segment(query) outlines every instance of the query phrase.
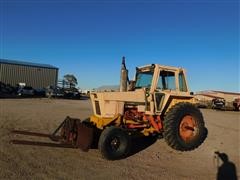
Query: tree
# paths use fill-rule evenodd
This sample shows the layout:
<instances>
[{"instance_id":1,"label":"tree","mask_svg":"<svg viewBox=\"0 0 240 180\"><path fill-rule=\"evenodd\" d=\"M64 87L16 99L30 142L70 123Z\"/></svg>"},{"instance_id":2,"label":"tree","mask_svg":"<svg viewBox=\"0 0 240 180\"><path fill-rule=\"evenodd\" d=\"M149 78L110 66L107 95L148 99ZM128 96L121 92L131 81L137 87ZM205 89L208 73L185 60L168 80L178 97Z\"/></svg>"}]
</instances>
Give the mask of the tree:
<instances>
[{"instance_id":1,"label":"tree","mask_svg":"<svg viewBox=\"0 0 240 180\"><path fill-rule=\"evenodd\" d=\"M73 74L66 74L65 76L64 74L64 79L70 86L70 88L74 87L78 84L77 79Z\"/></svg>"}]
</instances>

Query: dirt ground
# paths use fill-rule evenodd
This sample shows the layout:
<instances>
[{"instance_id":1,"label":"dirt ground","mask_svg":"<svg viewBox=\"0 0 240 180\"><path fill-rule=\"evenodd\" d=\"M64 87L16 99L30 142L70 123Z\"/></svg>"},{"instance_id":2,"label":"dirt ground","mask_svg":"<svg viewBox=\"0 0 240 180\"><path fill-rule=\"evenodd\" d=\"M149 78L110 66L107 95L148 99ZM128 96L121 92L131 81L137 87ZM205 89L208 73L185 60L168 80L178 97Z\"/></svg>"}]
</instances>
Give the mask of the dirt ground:
<instances>
[{"instance_id":1,"label":"dirt ground","mask_svg":"<svg viewBox=\"0 0 240 180\"><path fill-rule=\"evenodd\" d=\"M218 171L217 166L222 165L222 161L214 156L214 151L218 151L227 155L229 159L235 166L237 170L237 176L240 177L240 113L231 111L218 111L202 109L208 131L208 136L205 142L196 150L189 152L179 152L174 150L167 146L163 139L155 141L149 138L135 142L131 153L126 159L113 161L109 161L102 158L100 152L96 149L92 149L86 153L76 149L41 146L18 145L9 143L12 139L20 139L45 142L51 142L46 138L12 134L11 131L15 129L31 131L43 133L51 133L61 122L67 116L76 117L82 119L86 118L92 114L91 104L89 100L32 99L0 99L0 179L68 179L98 179L167 179L216 179L216 175ZM230 164L227 161L225 165Z\"/></svg>"}]
</instances>

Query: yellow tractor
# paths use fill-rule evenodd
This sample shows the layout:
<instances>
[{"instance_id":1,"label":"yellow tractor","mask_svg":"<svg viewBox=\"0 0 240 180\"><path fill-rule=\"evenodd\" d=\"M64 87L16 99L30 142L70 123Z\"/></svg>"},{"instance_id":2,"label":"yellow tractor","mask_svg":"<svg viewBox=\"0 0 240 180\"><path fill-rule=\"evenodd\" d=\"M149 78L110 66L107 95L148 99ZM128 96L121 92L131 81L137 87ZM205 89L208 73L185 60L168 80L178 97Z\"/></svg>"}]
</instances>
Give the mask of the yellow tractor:
<instances>
[{"instance_id":1,"label":"yellow tractor","mask_svg":"<svg viewBox=\"0 0 240 180\"><path fill-rule=\"evenodd\" d=\"M195 106L194 98L188 87L185 70L181 68L152 64L136 68L136 72L134 80L128 81L128 71L125 65L125 59L123 56L121 72L120 89L118 92L94 92L90 94L94 114L90 117L82 121L79 119L75 119L68 117L62 122L52 135L43 135L49 137L53 140L59 141L80 149L87 151L93 144L97 144L100 151L104 158L111 160L123 158L127 156L131 148L132 137L141 136L148 136L163 137L169 146L176 150L183 151L189 151L194 149L203 143L207 136L207 130L204 123L203 116L199 109ZM31 135L39 135L39 133L35 133L15 131L15 133ZM24 142L14 140L13 143L18 144ZM60 137L56 134L60 131ZM23 144L29 144L28 141Z\"/></svg>"},{"instance_id":2,"label":"yellow tractor","mask_svg":"<svg viewBox=\"0 0 240 180\"><path fill-rule=\"evenodd\" d=\"M194 104L194 98L188 87L186 79L186 74L185 69L155 64L152 64L136 68L136 75L133 81L128 81L128 71L125 65L125 58L123 57L121 72L120 88L120 92L94 92L90 94L94 114L89 118L81 122L77 119L72 119L68 117L61 126L61 135L67 142L71 142L82 149L87 151L91 146L94 141L98 143L98 147L104 158L112 160L121 158L127 155L131 147L131 136L135 135L150 136L163 136L168 145L177 150L184 151L192 150L198 147L205 139L207 135L207 130L205 127L203 117L201 112Z\"/></svg>"}]
</instances>

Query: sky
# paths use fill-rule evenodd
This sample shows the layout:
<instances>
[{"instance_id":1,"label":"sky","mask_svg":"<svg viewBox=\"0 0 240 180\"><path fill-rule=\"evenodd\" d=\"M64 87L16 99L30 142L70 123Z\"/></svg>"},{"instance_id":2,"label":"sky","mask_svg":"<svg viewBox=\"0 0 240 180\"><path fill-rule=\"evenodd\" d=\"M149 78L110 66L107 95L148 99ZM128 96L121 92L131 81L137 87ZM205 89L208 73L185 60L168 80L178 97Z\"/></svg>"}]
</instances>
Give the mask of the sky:
<instances>
[{"instance_id":1,"label":"sky","mask_svg":"<svg viewBox=\"0 0 240 180\"><path fill-rule=\"evenodd\" d=\"M74 74L78 80L78 87L85 89L96 88L103 85L119 85L121 60L125 56L130 79L134 78L135 67L153 63L181 67L187 70L188 81L191 91L210 90L219 90L235 92L240 92L240 87L239 28L240 5L238 0L124 0L107 0L103 1L83 0L17 0L0 0L0 58L50 64L59 68L59 80L66 74Z\"/></svg>"}]
</instances>

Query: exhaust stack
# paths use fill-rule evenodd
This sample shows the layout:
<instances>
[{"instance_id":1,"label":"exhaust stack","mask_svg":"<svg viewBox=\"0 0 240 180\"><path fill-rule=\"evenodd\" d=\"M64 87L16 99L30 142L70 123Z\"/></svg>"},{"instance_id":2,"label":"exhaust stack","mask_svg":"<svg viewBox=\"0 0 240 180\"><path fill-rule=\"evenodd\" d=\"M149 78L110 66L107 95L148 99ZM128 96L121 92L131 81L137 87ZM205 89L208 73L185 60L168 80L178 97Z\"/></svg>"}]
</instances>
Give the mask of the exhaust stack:
<instances>
[{"instance_id":1,"label":"exhaust stack","mask_svg":"<svg viewBox=\"0 0 240 180\"><path fill-rule=\"evenodd\" d=\"M120 80L120 92L124 92L127 91L128 76L128 70L126 68L125 61L125 57L122 57L121 73Z\"/></svg>"}]
</instances>

